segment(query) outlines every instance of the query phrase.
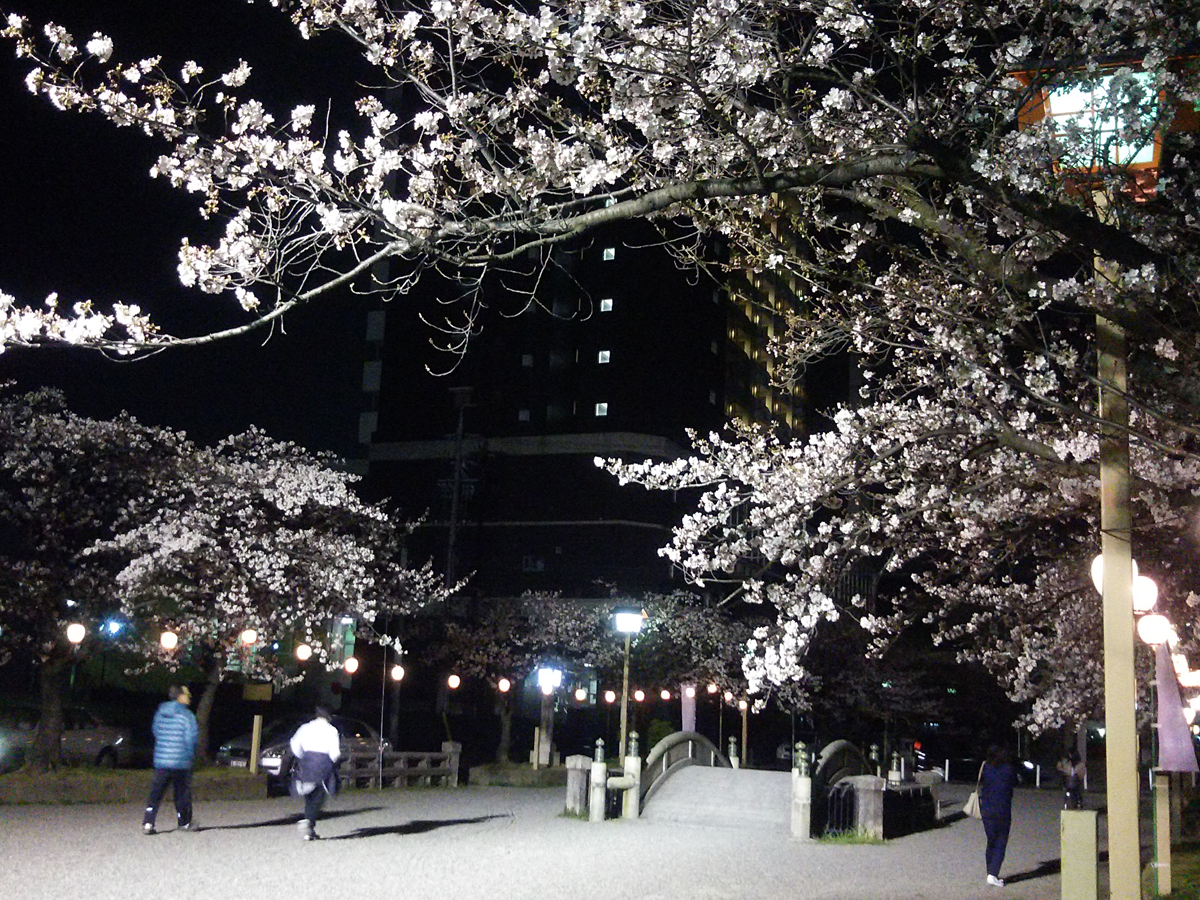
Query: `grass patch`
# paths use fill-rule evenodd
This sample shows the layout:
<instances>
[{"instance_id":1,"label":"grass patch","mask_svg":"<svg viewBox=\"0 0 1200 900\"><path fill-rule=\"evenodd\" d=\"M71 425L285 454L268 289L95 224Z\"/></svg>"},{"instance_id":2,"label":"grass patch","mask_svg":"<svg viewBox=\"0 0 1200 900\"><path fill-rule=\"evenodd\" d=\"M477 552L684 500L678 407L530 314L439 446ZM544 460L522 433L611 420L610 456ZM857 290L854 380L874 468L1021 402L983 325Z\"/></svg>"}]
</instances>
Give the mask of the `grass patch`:
<instances>
[{"instance_id":1,"label":"grass patch","mask_svg":"<svg viewBox=\"0 0 1200 900\"><path fill-rule=\"evenodd\" d=\"M26 767L0 777L0 804L66 804L142 802L149 791L153 769L101 769L94 767L63 767L47 772ZM195 770L193 777L193 796L199 801L214 800L258 799L266 796L265 780L262 775L250 775L247 771L222 767L203 767Z\"/></svg>"},{"instance_id":2,"label":"grass patch","mask_svg":"<svg viewBox=\"0 0 1200 900\"><path fill-rule=\"evenodd\" d=\"M1200 842L1191 841L1175 845L1172 849L1171 858L1172 890L1170 895L1171 900L1200 900ZM1152 865L1148 865L1143 869L1142 878L1143 897L1156 897L1157 884L1156 871Z\"/></svg>"},{"instance_id":3,"label":"grass patch","mask_svg":"<svg viewBox=\"0 0 1200 900\"><path fill-rule=\"evenodd\" d=\"M820 843L836 845L881 845L885 843L884 839L875 836L864 830L857 830L853 831L827 832L815 840Z\"/></svg>"}]
</instances>

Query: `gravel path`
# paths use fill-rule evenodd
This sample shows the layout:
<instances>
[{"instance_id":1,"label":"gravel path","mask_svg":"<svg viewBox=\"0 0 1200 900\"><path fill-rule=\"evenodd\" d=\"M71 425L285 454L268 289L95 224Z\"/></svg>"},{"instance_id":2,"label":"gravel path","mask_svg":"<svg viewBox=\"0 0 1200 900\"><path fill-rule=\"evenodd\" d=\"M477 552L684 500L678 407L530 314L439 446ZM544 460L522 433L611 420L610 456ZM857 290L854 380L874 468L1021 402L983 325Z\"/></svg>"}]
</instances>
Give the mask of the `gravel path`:
<instances>
[{"instance_id":1,"label":"gravel path","mask_svg":"<svg viewBox=\"0 0 1200 900\"><path fill-rule=\"evenodd\" d=\"M1018 790L1003 889L984 885L983 832L979 821L960 819L938 829L876 845L801 844L771 831L635 821L587 822L562 816L564 789L469 788L347 793L333 800L318 828L324 840L305 844L297 835L298 803L290 798L198 804L199 834L165 831L150 837L141 834L139 805L53 806L0 806L0 897L40 900L169 898L173 900L340 900L344 898L534 900L569 900L787 898L791 900L968 900L972 898L1047 900L1058 897L1058 792ZM968 787L951 785L943 791L943 810L958 810ZM159 814L160 825L170 830L174 811L168 804Z\"/></svg>"}]
</instances>

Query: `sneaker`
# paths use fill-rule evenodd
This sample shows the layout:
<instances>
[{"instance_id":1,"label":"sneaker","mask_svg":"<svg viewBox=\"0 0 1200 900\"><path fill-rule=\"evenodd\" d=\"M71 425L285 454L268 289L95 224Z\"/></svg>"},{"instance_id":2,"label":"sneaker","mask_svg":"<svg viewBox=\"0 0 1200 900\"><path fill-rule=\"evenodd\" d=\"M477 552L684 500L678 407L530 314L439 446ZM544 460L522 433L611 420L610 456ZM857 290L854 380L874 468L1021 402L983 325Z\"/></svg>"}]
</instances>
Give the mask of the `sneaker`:
<instances>
[{"instance_id":1,"label":"sneaker","mask_svg":"<svg viewBox=\"0 0 1200 900\"><path fill-rule=\"evenodd\" d=\"M309 831L304 834L303 839L306 841L315 841L320 840L320 836L314 831Z\"/></svg>"},{"instance_id":2,"label":"sneaker","mask_svg":"<svg viewBox=\"0 0 1200 900\"><path fill-rule=\"evenodd\" d=\"M192 833L199 832L201 829L195 821L192 821L185 825L180 825L179 830Z\"/></svg>"},{"instance_id":3,"label":"sneaker","mask_svg":"<svg viewBox=\"0 0 1200 900\"><path fill-rule=\"evenodd\" d=\"M301 819L297 824L297 829L300 835L303 840L311 840L315 838L315 830L310 824L307 819Z\"/></svg>"},{"instance_id":4,"label":"sneaker","mask_svg":"<svg viewBox=\"0 0 1200 900\"><path fill-rule=\"evenodd\" d=\"M986 880L989 885L997 887L1003 887L1005 884L1004 880L997 877L989 874Z\"/></svg>"},{"instance_id":5,"label":"sneaker","mask_svg":"<svg viewBox=\"0 0 1200 900\"><path fill-rule=\"evenodd\" d=\"M156 834L156 830L154 825L150 823L144 823L142 827L143 827L143 833L147 835L152 835Z\"/></svg>"}]
</instances>

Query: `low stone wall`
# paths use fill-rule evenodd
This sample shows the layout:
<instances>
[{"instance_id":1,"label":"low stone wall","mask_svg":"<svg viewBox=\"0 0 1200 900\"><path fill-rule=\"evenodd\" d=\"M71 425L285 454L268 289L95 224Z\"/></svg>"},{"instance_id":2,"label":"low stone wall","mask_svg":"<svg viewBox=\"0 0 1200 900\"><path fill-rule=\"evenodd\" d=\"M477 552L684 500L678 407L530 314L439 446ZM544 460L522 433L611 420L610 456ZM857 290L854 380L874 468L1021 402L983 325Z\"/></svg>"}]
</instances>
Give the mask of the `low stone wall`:
<instances>
[{"instance_id":1,"label":"low stone wall","mask_svg":"<svg viewBox=\"0 0 1200 900\"><path fill-rule=\"evenodd\" d=\"M527 764L510 763L506 764L490 763L470 768L469 773L469 785L474 786L499 786L538 787L565 786L567 782L567 770L565 766L540 767L536 769Z\"/></svg>"}]
</instances>

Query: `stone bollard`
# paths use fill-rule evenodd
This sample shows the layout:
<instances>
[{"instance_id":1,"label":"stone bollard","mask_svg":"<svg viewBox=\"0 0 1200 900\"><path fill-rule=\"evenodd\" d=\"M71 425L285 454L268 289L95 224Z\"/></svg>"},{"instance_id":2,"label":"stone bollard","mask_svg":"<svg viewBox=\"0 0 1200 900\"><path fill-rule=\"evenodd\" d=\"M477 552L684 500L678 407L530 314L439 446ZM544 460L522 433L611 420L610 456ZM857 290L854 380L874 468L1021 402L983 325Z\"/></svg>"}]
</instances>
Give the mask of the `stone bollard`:
<instances>
[{"instance_id":1,"label":"stone bollard","mask_svg":"<svg viewBox=\"0 0 1200 900\"><path fill-rule=\"evenodd\" d=\"M801 741L794 746L791 786L791 801L790 834L791 839L801 841L812 841L811 822L812 788L807 749Z\"/></svg>"},{"instance_id":2,"label":"stone bollard","mask_svg":"<svg viewBox=\"0 0 1200 900\"><path fill-rule=\"evenodd\" d=\"M872 771L877 776L882 776L881 756L879 744L872 744L869 749L869 758Z\"/></svg>"},{"instance_id":3,"label":"stone bollard","mask_svg":"<svg viewBox=\"0 0 1200 900\"><path fill-rule=\"evenodd\" d=\"M637 733L633 732L630 736L630 746L625 761L625 775L631 782L630 786L625 790L622 807L622 818L635 819L640 816L640 786L642 762L638 753Z\"/></svg>"},{"instance_id":4,"label":"stone bollard","mask_svg":"<svg viewBox=\"0 0 1200 900\"><path fill-rule=\"evenodd\" d=\"M589 822L601 822L605 820L606 808L606 795L607 763L604 753L604 742L601 738L596 741L595 758L591 764L590 779Z\"/></svg>"},{"instance_id":5,"label":"stone bollard","mask_svg":"<svg viewBox=\"0 0 1200 900\"><path fill-rule=\"evenodd\" d=\"M1063 810L1060 815L1061 900L1096 900L1098 893L1098 819L1096 810Z\"/></svg>"},{"instance_id":6,"label":"stone bollard","mask_svg":"<svg viewBox=\"0 0 1200 900\"><path fill-rule=\"evenodd\" d=\"M735 736L730 736L728 740L728 757L732 768L738 769L740 764L737 749L737 742Z\"/></svg>"},{"instance_id":7,"label":"stone bollard","mask_svg":"<svg viewBox=\"0 0 1200 900\"><path fill-rule=\"evenodd\" d=\"M582 816L587 809L589 786L589 772L592 760L584 754L569 755L566 760L567 777L566 790L566 814L571 815Z\"/></svg>"},{"instance_id":8,"label":"stone bollard","mask_svg":"<svg viewBox=\"0 0 1200 900\"><path fill-rule=\"evenodd\" d=\"M447 763L450 773L447 777L447 785L451 787L457 787L459 783L459 773L462 749L462 743L454 741L446 741L441 744L441 748L442 752L448 754L448 758Z\"/></svg>"}]
</instances>

